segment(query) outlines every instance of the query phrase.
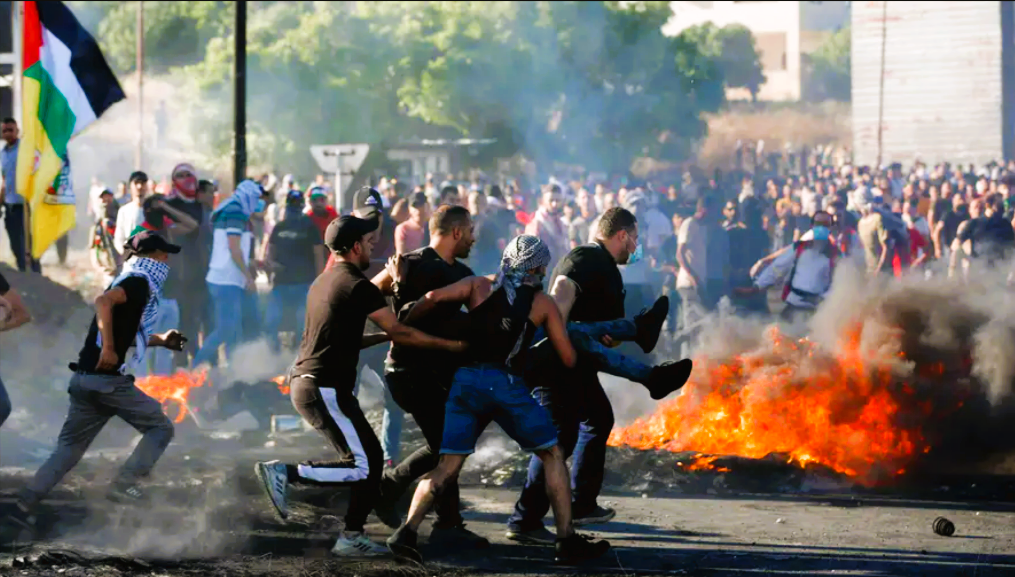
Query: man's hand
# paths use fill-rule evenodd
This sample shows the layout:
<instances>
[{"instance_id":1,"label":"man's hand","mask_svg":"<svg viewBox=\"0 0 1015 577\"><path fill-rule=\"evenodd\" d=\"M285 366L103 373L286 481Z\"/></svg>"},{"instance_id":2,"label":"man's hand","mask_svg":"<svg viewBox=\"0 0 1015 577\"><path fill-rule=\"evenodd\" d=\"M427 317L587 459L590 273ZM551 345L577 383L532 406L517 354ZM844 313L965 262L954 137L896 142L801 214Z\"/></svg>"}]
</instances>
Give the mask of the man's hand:
<instances>
[{"instance_id":1,"label":"man's hand","mask_svg":"<svg viewBox=\"0 0 1015 577\"><path fill-rule=\"evenodd\" d=\"M405 275L407 267L407 262L402 254L397 254L389 258L386 265L386 269L393 283L401 283Z\"/></svg>"},{"instance_id":2,"label":"man's hand","mask_svg":"<svg viewBox=\"0 0 1015 577\"><path fill-rule=\"evenodd\" d=\"M182 351L188 339L184 336L179 331L174 329L160 335L156 335L159 341L159 345L174 351Z\"/></svg>"},{"instance_id":3,"label":"man's hand","mask_svg":"<svg viewBox=\"0 0 1015 577\"><path fill-rule=\"evenodd\" d=\"M247 276L245 288L248 292L256 292L256 273L250 271Z\"/></svg>"},{"instance_id":4,"label":"man's hand","mask_svg":"<svg viewBox=\"0 0 1015 577\"><path fill-rule=\"evenodd\" d=\"M600 340L603 345L609 348L614 348L619 346L620 342L615 341L608 335L604 335Z\"/></svg>"},{"instance_id":5,"label":"man's hand","mask_svg":"<svg viewBox=\"0 0 1015 577\"><path fill-rule=\"evenodd\" d=\"M112 345L104 345L101 350L99 359L95 369L100 370L112 370L117 368L118 357Z\"/></svg>"}]
</instances>

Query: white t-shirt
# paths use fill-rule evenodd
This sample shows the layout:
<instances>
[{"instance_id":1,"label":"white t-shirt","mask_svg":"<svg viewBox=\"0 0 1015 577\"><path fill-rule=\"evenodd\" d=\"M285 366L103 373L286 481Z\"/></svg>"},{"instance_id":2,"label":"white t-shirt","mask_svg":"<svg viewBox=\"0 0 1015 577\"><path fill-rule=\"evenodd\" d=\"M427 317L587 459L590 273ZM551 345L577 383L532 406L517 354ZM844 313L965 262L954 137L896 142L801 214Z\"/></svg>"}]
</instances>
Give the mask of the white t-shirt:
<instances>
[{"instance_id":1,"label":"white t-shirt","mask_svg":"<svg viewBox=\"0 0 1015 577\"><path fill-rule=\"evenodd\" d=\"M689 248L686 257L687 264L693 269L697 276L699 281L703 282L708 278L706 269L707 231L699 224L695 218L688 218L683 221L678 234L678 252L684 244ZM677 274L677 288L690 288L694 286L691 275L682 266Z\"/></svg>"},{"instance_id":2,"label":"white t-shirt","mask_svg":"<svg viewBox=\"0 0 1015 577\"><path fill-rule=\"evenodd\" d=\"M143 223L144 219L143 213L139 204L134 201L121 207L117 213L116 228L114 234L114 248L121 254L123 254L123 247L130 234L135 228Z\"/></svg>"},{"instance_id":3,"label":"white t-shirt","mask_svg":"<svg viewBox=\"0 0 1015 577\"><path fill-rule=\"evenodd\" d=\"M253 235L249 228L249 219L238 208L231 206L226 209L228 213L217 215L213 221L213 246L206 281L212 284L245 287L247 280L240 268L233 261L231 252L229 248L229 236L240 236L240 248L245 264L249 264Z\"/></svg>"}]
</instances>

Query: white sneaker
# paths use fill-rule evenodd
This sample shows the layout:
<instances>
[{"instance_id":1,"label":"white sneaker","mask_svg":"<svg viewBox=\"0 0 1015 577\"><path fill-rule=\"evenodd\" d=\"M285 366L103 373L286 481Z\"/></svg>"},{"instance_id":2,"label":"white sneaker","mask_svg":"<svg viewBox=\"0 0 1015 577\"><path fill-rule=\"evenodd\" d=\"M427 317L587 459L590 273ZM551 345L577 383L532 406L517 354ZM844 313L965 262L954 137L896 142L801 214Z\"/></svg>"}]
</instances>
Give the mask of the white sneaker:
<instances>
[{"instance_id":1,"label":"white sneaker","mask_svg":"<svg viewBox=\"0 0 1015 577\"><path fill-rule=\"evenodd\" d=\"M267 462L258 462L255 466L255 473L260 480L265 493L279 517L284 522L288 516L287 493L288 477L286 467L279 460Z\"/></svg>"},{"instance_id":2,"label":"white sneaker","mask_svg":"<svg viewBox=\"0 0 1015 577\"><path fill-rule=\"evenodd\" d=\"M374 542L368 538L364 532L349 533L343 532L336 542L331 551L334 556L353 557L372 557L387 556L390 554L388 549Z\"/></svg>"}]
</instances>

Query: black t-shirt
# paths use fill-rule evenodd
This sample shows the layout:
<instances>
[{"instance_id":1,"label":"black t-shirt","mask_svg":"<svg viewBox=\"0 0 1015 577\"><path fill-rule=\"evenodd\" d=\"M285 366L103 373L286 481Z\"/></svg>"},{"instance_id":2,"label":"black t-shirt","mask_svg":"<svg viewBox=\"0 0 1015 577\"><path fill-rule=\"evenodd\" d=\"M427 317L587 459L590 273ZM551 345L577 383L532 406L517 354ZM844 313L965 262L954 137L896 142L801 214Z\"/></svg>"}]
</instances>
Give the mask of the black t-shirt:
<instances>
[{"instance_id":1,"label":"black t-shirt","mask_svg":"<svg viewBox=\"0 0 1015 577\"><path fill-rule=\"evenodd\" d=\"M209 255L205 254L200 227L186 234L180 234L171 228L166 232L167 239L181 247L181 254L172 259L169 273L161 291L166 299L187 300L194 290L198 290L204 288ZM173 198L166 201L167 205L186 214L199 223L203 223L205 208L200 202L187 202L180 198Z\"/></svg>"},{"instance_id":2,"label":"black t-shirt","mask_svg":"<svg viewBox=\"0 0 1015 577\"><path fill-rule=\"evenodd\" d=\"M80 371L114 375L119 373L119 367L124 363L128 350L134 346L144 310L149 299L149 285L145 277L131 276L120 282L118 286L123 289L127 297L127 301L112 308L112 326L117 363L114 369L106 371L97 371L96 368L101 352L98 342L99 334L97 320L94 316L83 346L80 352L77 364Z\"/></svg>"},{"instance_id":3,"label":"black t-shirt","mask_svg":"<svg viewBox=\"0 0 1015 577\"><path fill-rule=\"evenodd\" d=\"M0 296L4 296L9 292L11 288L8 282L2 274L0 274Z\"/></svg>"},{"instance_id":4,"label":"black t-shirt","mask_svg":"<svg viewBox=\"0 0 1015 577\"><path fill-rule=\"evenodd\" d=\"M269 242L272 249L273 260L282 267L273 274L273 285L304 285L311 284L317 276L314 248L322 243L319 230L311 219L299 213L291 213L273 227Z\"/></svg>"},{"instance_id":5,"label":"black t-shirt","mask_svg":"<svg viewBox=\"0 0 1015 577\"><path fill-rule=\"evenodd\" d=\"M431 247L424 247L404 255L407 265L406 277L400 285L397 298L392 300L397 314L407 305L421 298L428 292L445 287L475 274L472 269L459 261L449 264ZM463 362L461 355L444 351L424 350L392 344L388 355L387 366L392 369L403 369L415 367L441 365L451 368L459 367ZM438 303L428 315L413 325L420 330L435 336L452 339L460 338L466 322L465 316L460 303Z\"/></svg>"},{"instance_id":6,"label":"black t-shirt","mask_svg":"<svg viewBox=\"0 0 1015 577\"><path fill-rule=\"evenodd\" d=\"M558 264L550 278L551 282L559 276L566 276L577 284L579 290L569 316L569 321L582 322L595 322L621 319L625 317L624 307L625 293L623 280L617 264L610 253L597 242L577 247L569 252Z\"/></svg>"},{"instance_id":7,"label":"black t-shirt","mask_svg":"<svg viewBox=\"0 0 1015 577\"><path fill-rule=\"evenodd\" d=\"M318 386L338 389L351 393L357 381L357 367L367 316L387 306L385 300L379 289L371 283L359 268L349 263L337 262L318 277L311 286L307 298L307 308L305 328L299 353L295 366L294 375L313 375Z\"/></svg>"}]
</instances>

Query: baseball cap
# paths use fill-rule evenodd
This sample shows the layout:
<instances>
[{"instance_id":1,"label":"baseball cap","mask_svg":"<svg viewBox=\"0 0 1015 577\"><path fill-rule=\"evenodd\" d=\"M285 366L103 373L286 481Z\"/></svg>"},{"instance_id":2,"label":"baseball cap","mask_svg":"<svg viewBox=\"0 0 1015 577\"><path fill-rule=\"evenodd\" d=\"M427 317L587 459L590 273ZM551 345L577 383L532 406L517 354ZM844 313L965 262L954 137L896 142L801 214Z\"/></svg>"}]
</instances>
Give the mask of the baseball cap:
<instances>
[{"instance_id":1,"label":"baseball cap","mask_svg":"<svg viewBox=\"0 0 1015 577\"><path fill-rule=\"evenodd\" d=\"M374 219L380 217L380 210L382 206L382 200L380 194L376 189L364 186L355 194L353 205L353 210L362 215L363 219Z\"/></svg>"},{"instance_id":2,"label":"baseball cap","mask_svg":"<svg viewBox=\"0 0 1015 577\"><path fill-rule=\"evenodd\" d=\"M340 253L348 251L355 243L360 241L363 237L378 228L379 222L377 218L363 219L350 215L344 215L332 221L326 229L324 238L326 246L333 252Z\"/></svg>"},{"instance_id":3,"label":"baseball cap","mask_svg":"<svg viewBox=\"0 0 1015 577\"><path fill-rule=\"evenodd\" d=\"M127 240L124 245L124 256L125 260L133 256L142 256L156 251L160 251L171 254L177 254L181 251L181 247L170 243L163 237L153 231L143 231L134 235Z\"/></svg>"},{"instance_id":4,"label":"baseball cap","mask_svg":"<svg viewBox=\"0 0 1015 577\"><path fill-rule=\"evenodd\" d=\"M321 186L315 186L317 185L311 187L308 191L308 195L310 198L319 197L327 197L327 192L325 188Z\"/></svg>"},{"instance_id":5,"label":"baseball cap","mask_svg":"<svg viewBox=\"0 0 1015 577\"><path fill-rule=\"evenodd\" d=\"M413 194L410 198L410 202L411 206L415 208L419 208L425 205L428 201L425 193L419 192Z\"/></svg>"},{"instance_id":6,"label":"baseball cap","mask_svg":"<svg viewBox=\"0 0 1015 577\"><path fill-rule=\"evenodd\" d=\"M141 171L134 171L129 178L129 182L132 183L139 181L146 183L149 181L149 177L145 172Z\"/></svg>"},{"instance_id":7,"label":"baseball cap","mask_svg":"<svg viewBox=\"0 0 1015 577\"><path fill-rule=\"evenodd\" d=\"M302 205L304 201L303 198L303 192L297 189L292 189L287 192L286 197L286 204L291 206L298 205Z\"/></svg>"}]
</instances>

